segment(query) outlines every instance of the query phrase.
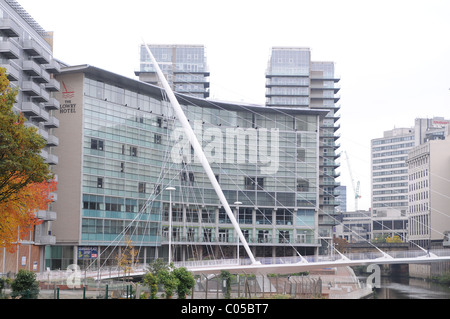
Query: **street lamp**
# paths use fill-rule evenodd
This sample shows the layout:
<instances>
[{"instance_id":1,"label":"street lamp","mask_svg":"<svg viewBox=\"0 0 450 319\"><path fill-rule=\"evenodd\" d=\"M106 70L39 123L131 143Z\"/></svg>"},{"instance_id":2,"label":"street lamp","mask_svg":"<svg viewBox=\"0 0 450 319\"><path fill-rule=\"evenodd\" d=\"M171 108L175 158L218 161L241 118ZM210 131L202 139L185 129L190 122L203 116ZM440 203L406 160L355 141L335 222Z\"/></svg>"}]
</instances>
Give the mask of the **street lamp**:
<instances>
[{"instance_id":1,"label":"street lamp","mask_svg":"<svg viewBox=\"0 0 450 319\"><path fill-rule=\"evenodd\" d=\"M237 215L236 217L238 225L239 223L239 205L242 205L242 202L238 201L234 202L234 203L236 206L237 213L235 214ZM237 241L237 258L239 264L239 236L237 235L237 231L234 233L236 233Z\"/></svg>"},{"instance_id":2,"label":"street lamp","mask_svg":"<svg viewBox=\"0 0 450 319\"><path fill-rule=\"evenodd\" d=\"M171 245L172 227L172 191L173 191L177 190L173 187L167 187L166 190L169 191L169 243L168 262L170 266L171 260Z\"/></svg>"}]
</instances>

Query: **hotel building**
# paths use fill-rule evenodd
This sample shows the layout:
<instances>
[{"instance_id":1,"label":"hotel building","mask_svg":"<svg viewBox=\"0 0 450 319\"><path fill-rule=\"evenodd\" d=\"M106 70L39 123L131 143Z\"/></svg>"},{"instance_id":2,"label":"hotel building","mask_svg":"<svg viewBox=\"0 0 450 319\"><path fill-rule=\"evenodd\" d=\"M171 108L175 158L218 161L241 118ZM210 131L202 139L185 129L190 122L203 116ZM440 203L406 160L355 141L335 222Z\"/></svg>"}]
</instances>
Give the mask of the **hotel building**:
<instances>
[{"instance_id":1,"label":"hotel building","mask_svg":"<svg viewBox=\"0 0 450 319\"><path fill-rule=\"evenodd\" d=\"M85 264L97 256L99 265L115 263L111 256L118 254L128 237L137 251L139 262L147 262L155 258L168 258L169 238L173 254L172 260L223 258L247 257L244 248L238 249L235 231L202 167L196 160L163 90L157 86L128 78L88 65L65 67L57 77L65 89L57 95L62 107L56 116L61 124L59 132L60 146L57 150L59 164L56 168L59 178L58 201L56 205L58 216L54 229L57 241L47 256L47 267L63 269L73 263ZM178 100L202 145L218 180L255 257L293 256L317 254L319 246L318 208L322 197L317 186L319 182L319 127L328 111L319 109L284 108L216 102L176 93ZM172 223L168 221L172 210ZM175 191L166 190L170 185Z\"/></svg>"},{"instance_id":2,"label":"hotel building","mask_svg":"<svg viewBox=\"0 0 450 319\"><path fill-rule=\"evenodd\" d=\"M60 83L53 77L60 72L60 66L52 55L52 33L45 31L15 0L0 0L0 66L5 68L11 87L17 89L18 93L13 110L17 113L22 113L26 118L26 126L35 127L47 143L46 147L42 150L41 155L48 164L54 167L58 164L58 158L55 151L59 143L56 130L59 126L59 122L55 115L60 106L54 95L60 88ZM56 211L52 203L46 211L40 211L35 214L42 222L27 239L23 241L14 254L7 253L4 249L0 249L0 273L9 271L16 272L22 268L36 271L42 269L46 246L55 243L55 237L52 231L52 224L56 219ZM58 194L53 194L56 201Z\"/></svg>"}]
</instances>

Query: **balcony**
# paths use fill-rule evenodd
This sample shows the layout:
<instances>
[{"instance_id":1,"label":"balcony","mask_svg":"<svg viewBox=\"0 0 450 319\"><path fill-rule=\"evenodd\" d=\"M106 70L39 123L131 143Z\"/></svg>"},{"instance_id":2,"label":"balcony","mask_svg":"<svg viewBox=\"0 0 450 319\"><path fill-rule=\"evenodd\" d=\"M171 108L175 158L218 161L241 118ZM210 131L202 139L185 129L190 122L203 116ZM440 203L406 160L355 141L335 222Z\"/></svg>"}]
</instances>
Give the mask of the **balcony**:
<instances>
[{"instance_id":1,"label":"balcony","mask_svg":"<svg viewBox=\"0 0 450 319\"><path fill-rule=\"evenodd\" d=\"M37 210L36 217L39 218L40 220L49 221L54 221L57 219L57 215L56 212L50 211L39 210L38 212Z\"/></svg>"},{"instance_id":2,"label":"balcony","mask_svg":"<svg viewBox=\"0 0 450 319\"><path fill-rule=\"evenodd\" d=\"M60 91L60 82L53 78L50 78L48 82L48 83L45 84L45 89L49 91L55 92L56 91Z\"/></svg>"},{"instance_id":3,"label":"balcony","mask_svg":"<svg viewBox=\"0 0 450 319\"><path fill-rule=\"evenodd\" d=\"M49 53L48 54L45 50L41 50L43 51L39 54L41 55L35 56L33 57L35 61L41 64L49 64L52 59Z\"/></svg>"},{"instance_id":4,"label":"balcony","mask_svg":"<svg viewBox=\"0 0 450 319\"><path fill-rule=\"evenodd\" d=\"M15 21L11 19L7 19L2 18L1 20L0 18L0 33L2 36L9 37L19 37L20 28L19 27Z\"/></svg>"},{"instance_id":5,"label":"balcony","mask_svg":"<svg viewBox=\"0 0 450 319\"><path fill-rule=\"evenodd\" d=\"M31 39L29 39L23 41L23 49L28 55L33 56L38 56L41 54L42 50L42 49L37 42Z\"/></svg>"},{"instance_id":6,"label":"balcony","mask_svg":"<svg viewBox=\"0 0 450 319\"><path fill-rule=\"evenodd\" d=\"M15 44L11 42L7 42L3 41L4 42L0 42L0 54L3 58L10 59L18 59L20 55L20 50Z\"/></svg>"},{"instance_id":7,"label":"balcony","mask_svg":"<svg viewBox=\"0 0 450 319\"><path fill-rule=\"evenodd\" d=\"M30 102L23 102L22 105L22 110L21 108L22 113L23 113L28 116L36 116L40 115L40 107L34 103Z\"/></svg>"},{"instance_id":8,"label":"balcony","mask_svg":"<svg viewBox=\"0 0 450 319\"><path fill-rule=\"evenodd\" d=\"M58 137L57 137L53 135L49 135L48 139L47 140L47 146L52 147L57 146L59 145L59 141Z\"/></svg>"},{"instance_id":9,"label":"balcony","mask_svg":"<svg viewBox=\"0 0 450 319\"><path fill-rule=\"evenodd\" d=\"M48 102L50 98L50 94L45 90L46 89L40 88L40 91L38 95L32 97L33 101L40 102Z\"/></svg>"},{"instance_id":10,"label":"balcony","mask_svg":"<svg viewBox=\"0 0 450 319\"><path fill-rule=\"evenodd\" d=\"M47 72L55 74L59 74L61 70L60 64L55 60L53 59L51 59L48 64L45 64L44 67L47 71Z\"/></svg>"},{"instance_id":11,"label":"balcony","mask_svg":"<svg viewBox=\"0 0 450 319\"><path fill-rule=\"evenodd\" d=\"M33 78L31 79L37 83L42 83L46 84L50 82L50 74L45 70L41 69L41 71L39 75L31 77Z\"/></svg>"},{"instance_id":12,"label":"balcony","mask_svg":"<svg viewBox=\"0 0 450 319\"><path fill-rule=\"evenodd\" d=\"M22 91L26 94L30 96L39 96L41 92L41 89L39 85L31 81L24 81L22 84Z\"/></svg>"},{"instance_id":13,"label":"balcony","mask_svg":"<svg viewBox=\"0 0 450 319\"><path fill-rule=\"evenodd\" d=\"M44 124L45 127L50 128L58 128L59 126L59 121L56 117L52 116L51 116L47 122L45 123Z\"/></svg>"},{"instance_id":14,"label":"balcony","mask_svg":"<svg viewBox=\"0 0 450 319\"><path fill-rule=\"evenodd\" d=\"M49 100L44 103L44 107L48 110L59 110L60 108L60 102L58 100L54 98L50 98Z\"/></svg>"},{"instance_id":15,"label":"balcony","mask_svg":"<svg viewBox=\"0 0 450 319\"><path fill-rule=\"evenodd\" d=\"M6 71L7 77L9 81L19 81L20 77L20 74L19 67L15 65L16 64L12 61L10 61L10 64L1 64L0 66L6 69Z\"/></svg>"},{"instance_id":16,"label":"balcony","mask_svg":"<svg viewBox=\"0 0 450 319\"><path fill-rule=\"evenodd\" d=\"M23 65L22 68L24 72L25 73L30 76L39 76L41 73L41 68L39 64L34 61L30 60L25 60L27 61L23 61Z\"/></svg>"},{"instance_id":17,"label":"balcony","mask_svg":"<svg viewBox=\"0 0 450 319\"><path fill-rule=\"evenodd\" d=\"M48 156L46 160L46 163L50 165L57 165L59 163L59 159L58 156L57 156L53 154L48 154Z\"/></svg>"},{"instance_id":18,"label":"balcony","mask_svg":"<svg viewBox=\"0 0 450 319\"><path fill-rule=\"evenodd\" d=\"M56 243L56 238L55 236L47 235L40 236L36 235L35 238L35 244L40 245L55 245Z\"/></svg>"}]
</instances>

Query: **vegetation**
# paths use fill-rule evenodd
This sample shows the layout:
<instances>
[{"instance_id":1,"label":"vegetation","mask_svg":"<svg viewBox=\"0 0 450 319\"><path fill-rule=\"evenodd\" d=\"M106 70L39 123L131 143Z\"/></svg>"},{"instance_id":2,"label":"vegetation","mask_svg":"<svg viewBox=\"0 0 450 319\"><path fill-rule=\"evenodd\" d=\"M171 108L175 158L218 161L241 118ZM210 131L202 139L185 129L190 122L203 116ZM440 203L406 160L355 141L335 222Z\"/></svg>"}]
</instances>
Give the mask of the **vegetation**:
<instances>
[{"instance_id":1,"label":"vegetation","mask_svg":"<svg viewBox=\"0 0 450 319\"><path fill-rule=\"evenodd\" d=\"M39 292L39 283L36 279L36 275L34 272L22 269L20 269L15 279L12 281L11 286L12 290L11 297L14 298L20 297L20 299L37 299Z\"/></svg>"},{"instance_id":2,"label":"vegetation","mask_svg":"<svg viewBox=\"0 0 450 319\"><path fill-rule=\"evenodd\" d=\"M158 288L158 286L162 286L165 298L169 299L172 298L175 292L179 299L185 299L187 295L190 295L195 283L193 275L187 271L187 269L183 267L179 268L174 267L173 263L169 264L165 263L162 259L157 259L149 265L148 269L149 271L144 275L143 284L150 288L150 299L156 299Z\"/></svg>"},{"instance_id":3,"label":"vegetation","mask_svg":"<svg viewBox=\"0 0 450 319\"><path fill-rule=\"evenodd\" d=\"M11 89L4 68L0 68L0 215L1 219L0 230L0 247L6 247L10 253L14 251L21 240L25 239L39 222L34 215L37 210L46 210L52 199L50 194L56 190L56 183L48 165L41 156L41 151L47 144L34 127L25 125L26 118L21 114L17 114L12 110L16 100L17 90Z\"/></svg>"},{"instance_id":4,"label":"vegetation","mask_svg":"<svg viewBox=\"0 0 450 319\"><path fill-rule=\"evenodd\" d=\"M221 272L220 279L221 277L222 281L225 281L225 286L224 295L225 299L230 299L231 295L231 273L227 271L222 270Z\"/></svg>"}]
</instances>

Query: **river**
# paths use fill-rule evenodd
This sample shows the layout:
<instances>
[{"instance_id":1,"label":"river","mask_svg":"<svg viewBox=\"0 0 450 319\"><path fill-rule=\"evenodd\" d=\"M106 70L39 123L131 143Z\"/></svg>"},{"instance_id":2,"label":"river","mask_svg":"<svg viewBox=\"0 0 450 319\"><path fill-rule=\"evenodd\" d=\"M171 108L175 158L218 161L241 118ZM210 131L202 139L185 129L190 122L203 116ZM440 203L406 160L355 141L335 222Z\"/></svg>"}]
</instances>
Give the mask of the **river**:
<instances>
[{"instance_id":1,"label":"river","mask_svg":"<svg viewBox=\"0 0 450 319\"><path fill-rule=\"evenodd\" d=\"M449 285L442 285L421 279L393 276L392 276L390 277L381 277L381 287L377 289L374 298L377 299L450 299L450 289Z\"/></svg>"}]
</instances>

